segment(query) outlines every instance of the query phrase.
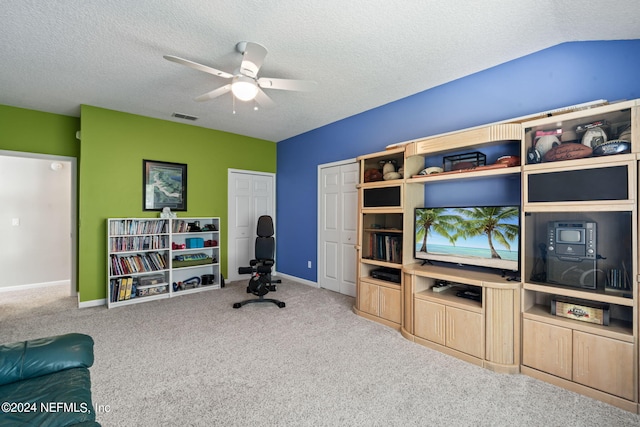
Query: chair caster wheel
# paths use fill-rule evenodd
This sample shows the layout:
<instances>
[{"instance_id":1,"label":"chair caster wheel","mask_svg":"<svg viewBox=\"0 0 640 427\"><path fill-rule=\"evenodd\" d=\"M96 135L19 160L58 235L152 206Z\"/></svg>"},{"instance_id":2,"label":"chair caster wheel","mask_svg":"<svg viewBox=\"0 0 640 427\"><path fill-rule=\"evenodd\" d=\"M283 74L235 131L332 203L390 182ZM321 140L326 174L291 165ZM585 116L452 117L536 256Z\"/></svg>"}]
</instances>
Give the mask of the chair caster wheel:
<instances>
[{"instance_id":1,"label":"chair caster wheel","mask_svg":"<svg viewBox=\"0 0 640 427\"><path fill-rule=\"evenodd\" d=\"M234 309L240 308L241 306L241 304L239 303L234 303L233 306Z\"/></svg>"},{"instance_id":2,"label":"chair caster wheel","mask_svg":"<svg viewBox=\"0 0 640 427\"><path fill-rule=\"evenodd\" d=\"M283 302L279 302L278 304L277 302L277 304L279 308L283 308L287 305Z\"/></svg>"}]
</instances>

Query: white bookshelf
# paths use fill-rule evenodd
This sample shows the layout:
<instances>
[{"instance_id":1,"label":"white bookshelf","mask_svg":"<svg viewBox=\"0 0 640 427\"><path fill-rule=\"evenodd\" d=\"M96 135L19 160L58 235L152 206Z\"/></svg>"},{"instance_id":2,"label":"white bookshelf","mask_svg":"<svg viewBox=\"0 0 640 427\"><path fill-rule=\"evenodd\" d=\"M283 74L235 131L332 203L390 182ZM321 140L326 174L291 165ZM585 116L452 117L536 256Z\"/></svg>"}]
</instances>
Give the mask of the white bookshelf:
<instances>
[{"instance_id":1,"label":"white bookshelf","mask_svg":"<svg viewBox=\"0 0 640 427\"><path fill-rule=\"evenodd\" d=\"M110 308L221 288L220 259L220 219L216 217L194 217L192 218L108 218L107 223L107 306Z\"/></svg>"}]
</instances>

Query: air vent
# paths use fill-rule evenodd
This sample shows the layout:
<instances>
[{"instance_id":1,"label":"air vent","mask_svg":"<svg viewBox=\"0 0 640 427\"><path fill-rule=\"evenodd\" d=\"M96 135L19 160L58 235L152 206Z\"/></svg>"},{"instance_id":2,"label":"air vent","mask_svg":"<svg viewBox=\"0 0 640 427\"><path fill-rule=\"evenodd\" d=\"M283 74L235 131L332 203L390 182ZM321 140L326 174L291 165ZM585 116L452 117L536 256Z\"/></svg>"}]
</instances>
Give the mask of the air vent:
<instances>
[{"instance_id":1,"label":"air vent","mask_svg":"<svg viewBox=\"0 0 640 427\"><path fill-rule=\"evenodd\" d=\"M185 114L176 112L175 111L172 115L172 117L175 117L180 119L194 121L198 119L198 117Z\"/></svg>"}]
</instances>

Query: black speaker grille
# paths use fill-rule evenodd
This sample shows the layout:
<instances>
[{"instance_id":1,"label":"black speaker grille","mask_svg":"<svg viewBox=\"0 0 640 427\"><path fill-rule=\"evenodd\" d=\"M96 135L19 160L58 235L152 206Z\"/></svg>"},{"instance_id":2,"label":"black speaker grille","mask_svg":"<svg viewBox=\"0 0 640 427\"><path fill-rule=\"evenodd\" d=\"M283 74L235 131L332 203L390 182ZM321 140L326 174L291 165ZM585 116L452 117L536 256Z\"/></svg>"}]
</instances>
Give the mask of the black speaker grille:
<instances>
[{"instance_id":1,"label":"black speaker grille","mask_svg":"<svg viewBox=\"0 0 640 427\"><path fill-rule=\"evenodd\" d=\"M626 166L611 167L533 174L528 175L528 202L551 202L574 201L607 200L628 200L628 171Z\"/></svg>"},{"instance_id":2,"label":"black speaker grille","mask_svg":"<svg viewBox=\"0 0 640 427\"><path fill-rule=\"evenodd\" d=\"M378 188L364 189L364 207L400 207L401 192L400 194L401 186L395 186L393 187Z\"/></svg>"}]
</instances>

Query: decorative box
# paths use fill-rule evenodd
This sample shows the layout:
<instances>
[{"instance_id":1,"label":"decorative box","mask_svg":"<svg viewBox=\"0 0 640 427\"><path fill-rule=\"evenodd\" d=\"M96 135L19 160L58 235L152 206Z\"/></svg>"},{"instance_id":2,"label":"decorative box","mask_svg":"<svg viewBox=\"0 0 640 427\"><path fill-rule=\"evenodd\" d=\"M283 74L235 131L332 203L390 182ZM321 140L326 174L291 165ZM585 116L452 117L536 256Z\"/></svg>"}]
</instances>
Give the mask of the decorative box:
<instances>
[{"instance_id":1,"label":"decorative box","mask_svg":"<svg viewBox=\"0 0 640 427\"><path fill-rule=\"evenodd\" d=\"M159 285L140 288L139 286L137 289L137 296L139 297L156 295L166 293L168 292L168 283L160 284Z\"/></svg>"},{"instance_id":2,"label":"decorative box","mask_svg":"<svg viewBox=\"0 0 640 427\"><path fill-rule=\"evenodd\" d=\"M470 153L448 156L443 157L443 168L445 172L467 169L472 169L476 167L486 165L486 155L480 152L470 152Z\"/></svg>"},{"instance_id":3,"label":"decorative box","mask_svg":"<svg viewBox=\"0 0 640 427\"><path fill-rule=\"evenodd\" d=\"M202 238L189 238L185 239L187 249L199 248L203 248L204 246L204 239Z\"/></svg>"},{"instance_id":4,"label":"decorative box","mask_svg":"<svg viewBox=\"0 0 640 427\"><path fill-rule=\"evenodd\" d=\"M601 325L608 326L610 319L610 308L608 304L599 303L595 302L563 297L553 297L551 300L551 314L558 316Z\"/></svg>"},{"instance_id":5,"label":"decorative box","mask_svg":"<svg viewBox=\"0 0 640 427\"><path fill-rule=\"evenodd\" d=\"M166 280L164 274L149 274L151 275L146 275L138 277L138 286L143 287L160 284L166 284Z\"/></svg>"}]
</instances>

